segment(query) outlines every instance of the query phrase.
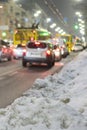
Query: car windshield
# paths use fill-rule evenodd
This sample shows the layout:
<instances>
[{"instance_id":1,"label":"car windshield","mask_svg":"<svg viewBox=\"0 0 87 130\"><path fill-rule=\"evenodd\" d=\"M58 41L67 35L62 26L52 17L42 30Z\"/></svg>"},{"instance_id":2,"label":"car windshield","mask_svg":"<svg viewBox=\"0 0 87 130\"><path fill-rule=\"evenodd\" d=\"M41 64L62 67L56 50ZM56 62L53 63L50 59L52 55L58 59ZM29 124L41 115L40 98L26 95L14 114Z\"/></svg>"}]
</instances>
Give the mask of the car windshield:
<instances>
[{"instance_id":1,"label":"car windshield","mask_svg":"<svg viewBox=\"0 0 87 130\"><path fill-rule=\"evenodd\" d=\"M44 42L29 42L27 46L29 48L42 48L43 49L47 47L46 43Z\"/></svg>"}]
</instances>

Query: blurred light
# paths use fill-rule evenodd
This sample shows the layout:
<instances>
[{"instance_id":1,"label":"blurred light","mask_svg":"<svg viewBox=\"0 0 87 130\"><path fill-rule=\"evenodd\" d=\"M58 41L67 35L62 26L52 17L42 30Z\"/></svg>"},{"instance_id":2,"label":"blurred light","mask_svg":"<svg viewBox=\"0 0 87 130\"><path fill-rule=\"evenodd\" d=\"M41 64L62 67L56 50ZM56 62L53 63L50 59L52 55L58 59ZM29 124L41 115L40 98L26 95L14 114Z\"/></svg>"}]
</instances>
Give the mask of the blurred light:
<instances>
[{"instance_id":1,"label":"blurred light","mask_svg":"<svg viewBox=\"0 0 87 130\"><path fill-rule=\"evenodd\" d=\"M78 19L78 22L85 23L82 19Z\"/></svg>"},{"instance_id":2,"label":"blurred light","mask_svg":"<svg viewBox=\"0 0 87 130\"><path fill-rule=\"evenodd\" d=\"M80 27L76 24L75 23L74 27L76 30Z\"/></svg>"},{"instance_id":3,"label":"blurred light","mask_svg":"<svg viewBox=\"0 0 87 130\"><path fill-rule=\"evenodd\" d=\"M18 23L17 26L20 27L21 27L21 24Z\"/></svg>"},{"instance_id":4,"label":"blurred light","mask_svg":"<svg viewBox=\"0 0 87 130\"><path fill-rule=\"evenodd\" d=\"M40 14L41 14L41 11L39 10L35 13Z\"/></svg>"},{"instance_id":5,"label":"blurred light","mask_svg":"<svg viewBox=\"0 0 87 130\"><path fill-rule=\"evenodd\" d=\"M82 14L80 12L76 12L75 14L80 17L82 17Z\"/></svg>"},{"instance_id":6,"label":"blurred light","mask_svg":"<svg viewBox=\"0 0 87 130\"><path fill-rule=\"evenodd\" d=\"M50 28L54 28L56 25L56 23L52 23L54 24L50 25Z\"/></svg>"},{"instance_id":7,"label":"blurred light","mask_svg":"<svg viewBox=\"0 0 87 130\"><path fill-rule=\"evenodd\" d=\"M81 24L78 25L81 27L85 27L85 25Z\"/></svg>"},{"instance_id":8,"label":"blurred light","mask_svg":"<svg viewBox=\"0 0 87 130\"><path fill-rule=\"evenodd\" d=\"M41 11L39 10L35 12L37 13L34 14L34 17L38 17L41 13Z\"/></svg>"},{"instance_id":9,"label":"blurred light","mask_svg":"<svg viewBox=\"0 0 87 130\"><path fill-rule=\"evenodd\" d=\"M38 17L39 16L36 12L34 15L34 17Z\"/></svg>"},{"instance_id":10,"label":"blurred light","mask_svg":"<svg viewBox=\"0 0 87 130\"><path fill-rule=\"evenodd\" d=\"M46 20L48 24L51 20L51 18L48 18Z\"/></svg>"},{"instance_id":11,"label":"blurred light","mask_svg":"<svg viewBox=\"0 0 87 130\"><path fill-rule=\"evenodd\" d=\"M80 33L83 35L85 35L85 32L81 30L80 29Z\"/></svg>"},{"instance_id":12,"label":"blurred light","mask_svg":"<svg viewBox=\"0 0 87 130\"><path fill-rule=\"evenodd\" d=\"M62 33L63 33L63 29L62 29L57 32Z\"/></svg>"},{"instance_id":13,"label":"blurred light","mask_svg":"<svg viewBox=\"0 0 87 130\"><path fill-rule=\"evenodd\" d=\"M7 35L6 32L2 32L2 36L5 37Z\"/></svg>"},{"instance_id":14,"label":"blurred light","mask_svg":"<svg viewBox=\"0 0 87 130\"><path fill-rule=\"evenodd\" d=\"M54 30L57 31L58 31L62 28L58 27Z\"/></svg>"},{"instance_id":15,"label":"blurred light","mask_svg":"<svg viewBox=\"0 0 87 130\"><path fill-rule=\"evenodd\" d=\"M1 10L3 7L1 4L0 6Z\"/></svg>"},{"instance_id":16,"label":"blurred light","mask_svg":"<svg viewBox=\"0 0 87 130\"><path fill-rule=\"evenodd\" d=\"M63 35L67 33L63 32L61 34Z\"/></svg>"},{"instance_id":17,"label":"blurred light","mask_svg":"<svg viewBox=\"0 0 87 130\"><path fill-rule=\"evenodd\" d=\"M85 31L85 29L80 27L81 32L82 31Z\"/></svg>"}]
</instances>

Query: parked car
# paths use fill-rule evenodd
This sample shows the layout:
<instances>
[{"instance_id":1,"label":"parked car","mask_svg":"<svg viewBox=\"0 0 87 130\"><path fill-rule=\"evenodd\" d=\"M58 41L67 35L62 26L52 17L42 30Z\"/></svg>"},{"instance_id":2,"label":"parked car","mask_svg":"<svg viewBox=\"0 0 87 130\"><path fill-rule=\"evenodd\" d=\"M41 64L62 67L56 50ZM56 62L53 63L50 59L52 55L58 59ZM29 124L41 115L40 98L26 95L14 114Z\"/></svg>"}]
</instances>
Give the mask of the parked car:
<instances>
[{"instance_id":1,"label":"parked car","mask_svg":"<svg viewBox=\"0 0 87 130\"><path fill-rule=\"evenodd\" d=\"M29 41L26 47L26 51L23 52L22 64L24 68L25 67L27 66L27 63L33 64L34 63L40 63L38 64L42 63L46 63L48 67L50 67L54 65L55 61L55 55L53 49L53 44L47 41L41 41L43 40L39 41Z\"/></svg>"},{"instance_id":2,"label":"parked car","mask_svg":"<svg viewBox=\"0 0 87 130\"><path fill-rule=\"evenodd\" d=\"M16 59L22 58L23 54L24 49L25 51L26 46L21 44L18 44L13 50L13 58Z\"/></svg>"},{"instance_id":3,"label":"parked car","mask_svg":"<svg viewBox=\"0 0 87 130\"><path fill-rule=\"evenodd\" d=\"M68 54L69 56L69 52L67 47L64 43L61 47L60 45L61 54L64 59Z\"/></svg>"},{"instance_id":4,"label":"parked car","mask_svg":"<svg viewBox=\"0 0 87 130\"><path fill-rule=\"evenodd\" d=\"M62 57L61 52L61 48L60 50L59 45L54 45L54 51L53 49L55 56L55 61L60 61Z\"/></svg>"},{"instance_id":5,"label":"parked car","mask_svg":"<svg viewBox=\"0 0 87 130\"><path fill-rule=\"evenodd\" d=\"M78 51L82 51L84 48L81 42L76 42L74 46L73 47L73 51L76 51L74 52Z\"/></svg>"},{"instance_id":6,"label":"parked car","mask_svg":"<svg viewBox=\"0 0 87 130\"><path fill-rule=\"evenodd\" d=\"M11 61L12 59L12 51L8 45L4 45L0 44L0 62L1 62L5 60Z\"/></svg>"},{"instance_id":7,"label":"parked car","mask_svg":"<svg viewBox=\"0 0 87 130\"><path fill-rule=\"evenodd\" d=\"M84 49L87 48L87 43L86 42L82 42L82 45Z\"/></svg>"}]
</instances>

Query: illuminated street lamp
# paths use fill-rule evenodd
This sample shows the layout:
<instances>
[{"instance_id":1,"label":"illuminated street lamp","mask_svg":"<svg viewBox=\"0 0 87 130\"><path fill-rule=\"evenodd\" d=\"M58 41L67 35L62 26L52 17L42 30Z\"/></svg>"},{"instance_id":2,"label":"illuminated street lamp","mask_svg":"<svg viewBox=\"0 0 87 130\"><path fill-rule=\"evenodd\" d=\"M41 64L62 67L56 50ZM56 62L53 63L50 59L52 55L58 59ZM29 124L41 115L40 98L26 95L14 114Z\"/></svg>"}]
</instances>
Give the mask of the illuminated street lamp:
<instances>
[{"instance_id":1,"label":"illuminated street lamp","mask_svg":"<svg viewBox=\"0 0 87 130\"><path fill-rule=\"evenodd\" d=\"M62 28L58 27L55 29L56 32L60 30Z\"/></svg>"},{"instance_id":2,"label":"illuminated street lamp","mask_svg":"<svg viewBox=\"0 0 87 130\"><path fill-rule=\"evenodd\" d=\"M48 18L46 19L47 23L51 22L51 18Z\"/></svg>"},{"instance_id":3,"label":"illuminated street lamp","mask_svg":"<svg viewBox=\"0 0 87 130\"><path fill-rule=\"evenodd\" d=\"M54 28L56 25L56 23L54 23L50 25L50 28Z\"/></svg>"},{"instance_id":4,"label":"illuminated street lamp","mask_svg":"<svg viewBox=\"0 0 87 130\"><path fill-rule=\"evenodd\" d=\"M82 17L82 14L79 12L74 13L79 17Z\"/></svg>"},{"instance_id":5,"label":"illuminated street lamp","mask_svg":"<svg viewBox=\"0 0 87 130\"><path fill-rule=\"evenodd\" d=\"M4 8L2 7L4 6L0 5L0 9Z\"/></svg>"}]
</instances>

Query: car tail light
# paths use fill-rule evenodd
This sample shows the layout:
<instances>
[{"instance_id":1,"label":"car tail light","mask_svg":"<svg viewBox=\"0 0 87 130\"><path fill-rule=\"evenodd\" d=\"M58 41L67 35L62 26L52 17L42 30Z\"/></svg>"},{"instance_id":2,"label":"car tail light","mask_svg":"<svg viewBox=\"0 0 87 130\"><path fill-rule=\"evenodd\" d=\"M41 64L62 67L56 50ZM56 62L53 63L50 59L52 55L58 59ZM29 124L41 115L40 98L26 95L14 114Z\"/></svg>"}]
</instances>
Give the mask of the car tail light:
<instances>
[{"instance_id":1,"label":"car tail light","mask_svg":"<svg viewBox=\"0 0 87 130\"><path fill-rule=\"evenodd\" d=\"M23 56L27 55L26 54L26 50L24 48L23 52Z\"/></svg>"},{"instance_id":2,"label":"car tail light","mask_svg":"<svg viewBox=\"0 0 87 130\"><path fill-rule=\"evenodd\" d=\"M46 53L48 55L52 54L51 53L50 50L47 50Z\"/></svg>"}]
</instances>

